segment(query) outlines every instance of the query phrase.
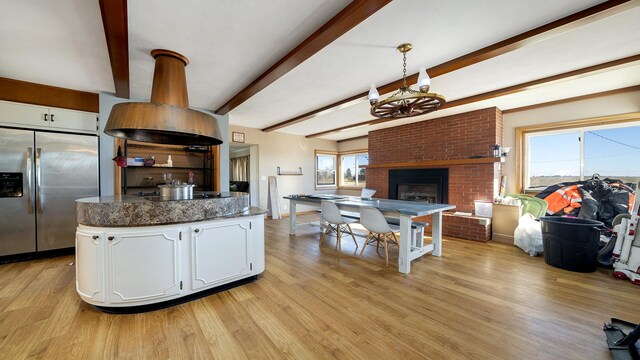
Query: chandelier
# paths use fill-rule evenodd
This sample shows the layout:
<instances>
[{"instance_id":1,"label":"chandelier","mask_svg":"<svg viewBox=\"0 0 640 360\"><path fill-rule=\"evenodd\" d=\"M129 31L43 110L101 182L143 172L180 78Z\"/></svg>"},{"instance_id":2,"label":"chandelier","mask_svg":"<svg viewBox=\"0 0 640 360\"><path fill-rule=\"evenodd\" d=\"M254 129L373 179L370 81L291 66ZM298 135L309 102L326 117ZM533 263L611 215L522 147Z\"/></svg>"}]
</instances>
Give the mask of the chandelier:
<instances>
[{"instance_id":1,"label":"chandelier","mask_svg":"<svg viewBox=\"0 0 640 360\"><path fill-rule=\"evenodd\" d=\"M397 119L416 116L426 114L438 110L446 101L442 95L434 93L429 93L430 83L430 79L426 72L426 68L420 68L417 86L418 84L419 92L407 85L406 72L406 53L412 49L413 45L409 43L405 43L398 46L397 50L403 54L403 85L394 93L389 97L383 100L379 100L379 94L374 84L371 85L368 97L371 107L370 114L379 118L388 118Z\"/></svg>"}]
</instances>

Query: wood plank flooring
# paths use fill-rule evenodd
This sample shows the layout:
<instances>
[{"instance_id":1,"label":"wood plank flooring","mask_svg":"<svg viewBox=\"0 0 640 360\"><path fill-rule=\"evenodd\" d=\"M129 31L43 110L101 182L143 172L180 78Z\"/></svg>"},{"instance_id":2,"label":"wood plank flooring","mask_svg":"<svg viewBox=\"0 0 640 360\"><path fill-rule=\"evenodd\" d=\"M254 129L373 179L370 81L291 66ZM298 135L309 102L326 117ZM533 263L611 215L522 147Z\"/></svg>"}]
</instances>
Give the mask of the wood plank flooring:
<instances>
[{"instance_id":1,"label":"wood plank flooring","mask_svg":"<svg viewBox=\"0 0 640 360\"><path fill-rule=\"evenodd\" d=\"M319 228L302 227L296 237L288 237L288 219L266 221L266 270L257 282L168 309L136 315L112 315L103 313L82 302L75 292L74 260L72 256L0 265L0 358L5 359L422 359L610 359L601 325L611 317L640 322L640 287L611 277L611 270L602 269L590 274L573 273L547 266L541 257L531 258L513 246L490 242L485 244L445 238L442 258L426 256L413 262L411 275L397 273L397 247L390 248L391 268L385 269L382 249L378 255L374 246L369 246L361 260L351 238L344 238L341 257L334 251L335 238L330 238L319 248ZM301 215L300 222L313 221L318 215Z\"/></svg>"}]
</instances>

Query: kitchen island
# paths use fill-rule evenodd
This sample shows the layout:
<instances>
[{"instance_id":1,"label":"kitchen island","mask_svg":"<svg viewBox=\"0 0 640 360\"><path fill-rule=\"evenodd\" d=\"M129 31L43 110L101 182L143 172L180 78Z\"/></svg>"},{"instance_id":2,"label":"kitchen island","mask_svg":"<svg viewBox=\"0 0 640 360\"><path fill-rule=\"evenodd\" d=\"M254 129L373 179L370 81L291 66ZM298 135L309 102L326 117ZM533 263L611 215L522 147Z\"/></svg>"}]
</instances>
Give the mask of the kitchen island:
<instances>
[{"instance_id":1,"label":"kitchen island","mask_svg":"<svg viewBox=\"0 0 640 360\"><path fill-rule=\"evenodd\" d=\"M147 197L133 196L84 198L76 201L76 216L79 225L76 234L76 289L82 300L103 310L111 312L139 312L184 301L224 288L254 280L264 269L264 210L249 206L249 195L244 193L205 193L195 195L193 199L168 201L155 196Z\"/></svg>"}]
</instances>

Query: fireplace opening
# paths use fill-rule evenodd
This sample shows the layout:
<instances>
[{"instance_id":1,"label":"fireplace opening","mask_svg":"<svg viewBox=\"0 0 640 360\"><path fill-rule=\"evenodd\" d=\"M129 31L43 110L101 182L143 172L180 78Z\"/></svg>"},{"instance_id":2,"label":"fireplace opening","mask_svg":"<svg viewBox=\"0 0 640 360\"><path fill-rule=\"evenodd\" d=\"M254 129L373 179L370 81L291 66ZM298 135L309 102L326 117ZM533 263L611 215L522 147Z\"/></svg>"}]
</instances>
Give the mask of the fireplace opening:
<instances>
[{"instance_id":1,"label":"fireplace opening","mask_svg":"<svg viewBox=\"0 0 640 360\"><path fill-rule=\"evenodd\" d=\"M397 194L398 200L419 201L425 201L431 203L437 203L437 184L399 184L398 187Z\"/></svg>"},{"instance_id":2,"label":"fireplace opening","mask_svg":"<svg viewBox=\"0 0 640 360\"><path fill-rule=\"evenodd\" d=\"M448 203L448 169L404 169L402 170L389 170L389 199L394 199L412 201L419 201L433 203Z\"/></svg>"}]
</instances>

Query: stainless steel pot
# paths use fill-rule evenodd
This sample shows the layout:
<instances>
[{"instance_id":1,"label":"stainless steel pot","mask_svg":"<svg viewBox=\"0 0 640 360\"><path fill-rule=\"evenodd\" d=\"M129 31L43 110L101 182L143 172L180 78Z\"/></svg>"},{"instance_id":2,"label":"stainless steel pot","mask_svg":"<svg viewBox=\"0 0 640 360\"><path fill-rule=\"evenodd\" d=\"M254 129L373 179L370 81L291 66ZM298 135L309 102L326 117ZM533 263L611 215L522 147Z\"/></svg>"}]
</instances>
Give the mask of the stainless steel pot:
<instances>
[{"instance_id":1,"label":"stainless steel pot","mask_svg":"<svg viewBox=\"0 0 640 360\"><path fill-rule=\"evenodd\" d=\"M181 184L179 185L159 185L160 193L160 197L163 199L177 200L188 199L193 199L193 189L195 185L189 184Z\"/></svg>"}]
</instances>

